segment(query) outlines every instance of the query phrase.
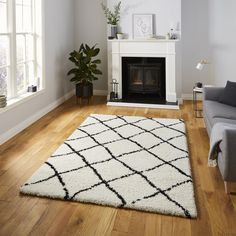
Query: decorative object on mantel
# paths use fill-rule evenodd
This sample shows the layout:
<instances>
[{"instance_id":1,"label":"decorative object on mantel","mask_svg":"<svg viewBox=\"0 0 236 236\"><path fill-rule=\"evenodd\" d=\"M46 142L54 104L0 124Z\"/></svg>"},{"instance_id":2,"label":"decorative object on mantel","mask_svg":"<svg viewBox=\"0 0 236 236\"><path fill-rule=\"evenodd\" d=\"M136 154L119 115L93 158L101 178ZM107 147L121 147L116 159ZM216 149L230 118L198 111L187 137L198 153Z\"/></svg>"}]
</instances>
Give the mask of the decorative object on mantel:
<instances>
[{"instance_id":1,"label":"decorative object on mantel","mask_svg":"<svg viewBox=\"0 0 236 236\"><path fill-rule=\"evenodd\" d=\"M74 75L74 77L70 79L70 81L75 83L76 85L76 92L77 102L78 104L78 99L79 97L81 101L82 99L83 98L87 98L89 103L90 98L93 96L93 85L92 81L97 80L99 80L97 76L102 74L102 72L97 68L99 63L100 65L102 60L98 59L94 59L94 57L97 57L100 51L100 49L95 47L97 46L90 47L86 44L81 44L79 51L74 51L70 53L70 55L69 60L75 64L75 68L71 69L68 73L68 75Z\"/></svg>"},{"instance_id":2,"label":"decorative object on mantel","mask_svg":"<svg viewBox=\"0 0 236 236\"><path fill-rule=\"evenodd\" d=\"M5 95L0 95L0 108L3 108L7 106L7 99Z\"/></svg>"},{"instance_id":3,"label":"decorative object on mantel","mask_svg":"<svg viewBox=\"0 0 236 236\"><path fill-rule=\"evenodd\" d=\"M114 12L113 12L107 7L102 3L101 4L103 10L106 18L107 20L107 25L108 23L111 27L111 36L107 37L110 39L118 38L117 37L118 29L118 25L120 20L121 2L120 0L118 4L114 6Z\"/></svg>"},{"instance_id":4,"label":"decorative object on mantel","mask_svg":"<svg viewBox=\"0 0 236 236\"><path fill-rule=\"evenodd\" d=\"M118 86L119 84L116 79L112 79L111 86L112 84L112 90L110 94L110 100L117 100L118 98Z\"/></svg>"},{"instance_id":5,"label":"decorative object on mantel","mask_svg":"<svg viewBox=\"0 0 236 236\"><path fill-rule=\"evenodd\" d=\"M133 38L136 39L144 39L153 38L153 32L154 34L153 27L153 14L133 14Z\"/></svg>"},{"instance_id":6,"label":"decorative object on mantel","mask_svg":"<svg viewBox=\"0 0 236 236\"><path fill-rule=\"evenodd\" d=\"M166 40L170 40L170 33L167 33L165 38Z\"/></svg>"},{"instance_id":7,"label":"decorative object on mantel","mask_svg":"<svg viewBox=\"0 0 236 236\"><path fill-rule=\"evenodd\" d=\"M21 193L38 196L60 199L70 201L75 201L92 203L120 208L129 208L144 211L159 213L167 215L174 215L189 218L197 218L197 212L194 194L193 180L190 167L190 159L188 149L185 124L183 120L177 119L161 119L131 116L103 115L91 114L81 125L56 151L24 185L20 189Z\"/></svg>"},{"instance_id":8,"label":"decorative object on mantel","mask_svg":"<svg viewBox=\"0 0 236 236\"><path fill-rule=\"evenodd\" d=\"M117 38L118 40L122 40L124 38L124 34L122 33L117 33Z\"/></svg>"},{"instance_id":9,"label":"decorative object on mantel","mask_svg":"<svg viewBox=\"0 0 236 236\"><path fill-rule=\"evenodd\" d=\"M169 34L169 38L172 40L176 40L178 38L176 32L175 34L174 29L171 29Z\"/></svg>"},{"instance_id":10,"label":"decorative object on mantel","mask_svg":"<svg viewBox=\"0 0 236 236\"><path fill-rule=\"evenodd\" d=\"M113 39L117 38L118 26L116 25L111 25L111 36Z\"/></svg>"}]
</instances>

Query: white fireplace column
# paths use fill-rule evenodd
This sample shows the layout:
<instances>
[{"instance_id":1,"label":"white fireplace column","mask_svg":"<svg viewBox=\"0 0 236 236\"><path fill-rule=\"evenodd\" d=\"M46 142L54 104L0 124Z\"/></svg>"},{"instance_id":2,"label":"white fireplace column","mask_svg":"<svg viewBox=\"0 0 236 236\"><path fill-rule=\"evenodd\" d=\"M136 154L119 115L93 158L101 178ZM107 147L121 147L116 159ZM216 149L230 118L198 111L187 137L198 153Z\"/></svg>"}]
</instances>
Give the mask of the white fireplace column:
<instances>
[{"instance_id":1,"label":"white fireplace column","mask_svg":"<svg viewBox=\"0 0 236 236\"><path fill-rule=\"evenodd\" d=\"M116 79L119 84L118 96L122 99L122 57L146 57L161 58L165 58L166 64L166 98L167 102L177 102L177 91L176 84L180 79L178 75L178 71L180 71L180 68L177 68L178 63L176 63L178 56L176 52L178 52L177 48L179 41L177 40L109 40L108 51L108 81L109 95L111 91L111 85L112 79Z\"/></svg>"}]
</instances>

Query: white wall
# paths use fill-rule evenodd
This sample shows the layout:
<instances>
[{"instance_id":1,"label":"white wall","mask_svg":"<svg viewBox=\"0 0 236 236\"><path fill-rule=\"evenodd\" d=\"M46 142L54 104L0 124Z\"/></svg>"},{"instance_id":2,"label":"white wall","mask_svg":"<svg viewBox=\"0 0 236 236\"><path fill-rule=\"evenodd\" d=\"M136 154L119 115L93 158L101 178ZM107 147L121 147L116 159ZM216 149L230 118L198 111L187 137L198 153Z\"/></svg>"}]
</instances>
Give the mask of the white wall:
<instances>
[{"instance_id":1,"label":"white wall","mask_svg":"<svg viewBox=\"0 0 236 236\"><path fill-rule=\"evenodd\" d=\"M76 44L75 45L78 50L81 43L86 43L91 46L95 44L101 49L100 53L98 57L103 61L100 67L103 73L103 75L99 77L99 80L94 82L94 88L97 90L107 90L107 42L106 29L107 31L106 21L101 8L101 1L95 0L75 0L75 40Z\"/></svg>"},{"instance_id":2,"label":"white wall","mask_svg":"<svg viewBox=\"0 0 236 236\"><path fill-rule=\"evenodd\" d=\"M149 14L155 14L154 24L155 32L157 35L165 36L170 30L172 27L180 33L181 27L181 0L122 0L121 22L120 23L121 29L123 33L127 33L132 39L132 16L134 13ZM119 2L119 0L108 0L108 6L111 7Z\"/></svg>"},{"instance_id":3,"label":"white wall","mask_svg":"<svg viewBox=\"0 0 236 236\"><path fill-rule=\"evenodd\" d=\"M236 0L229 0L225 1L219 0L209 0L209 26L208 24L210 46L211 46L212 77L214 84L220 86L224 86L227 80L236 81L236 19Z\"/></svg>"},{"instance_id":4,"label":"white wall","mask_svg":"<svg viewBox=\"0 0 236 236\"><path fill-rule=\"evenodd\" d=\"M68 61L68 53L74 49L74 0L45 0L45 60L46 90L43 94L33 98L30 100L10 110L0 114L0 138L5 134L15 127L36 114L38 112L54 102L69 92L73 88L66 74L71 65Z\"/></svg>"},{"instance_id":5,"label":"white wall","mask_svg":"<svg viewBox=\"0 0 236 236\"><path fill-rule=\"evenodd\" d=\"M235 14L236 4L236 0L229 0L225 1L219 0L182 0L182 36L183 58L183 94L191 94L192 88L195 82L200 81L206 84L210 84L218 86L224 86L227 80L236 81L235 59L236 51L236 19ZM203 71L199 71L195 68L198 61L204 58L209 59L211 64L205 67Z\"/></svg>"},{"instance_id":6,"label":"white wall","mask_svg":"<svg viewBox=\"0 0 236 236\"><path fill-rule=\"evenodd\" d=\"M193 86L197 82L204 82L204 84L211 84L210 66L206 66L202 72L196 69L197 64L202 58L210 59L210 53L211 51L209 41L209 21L208 17L209 13L209 7L206 0L182 0L182 57L182 67L183 84L182 93L185 94L191 94Z\"/></svg>"}]
</instances>

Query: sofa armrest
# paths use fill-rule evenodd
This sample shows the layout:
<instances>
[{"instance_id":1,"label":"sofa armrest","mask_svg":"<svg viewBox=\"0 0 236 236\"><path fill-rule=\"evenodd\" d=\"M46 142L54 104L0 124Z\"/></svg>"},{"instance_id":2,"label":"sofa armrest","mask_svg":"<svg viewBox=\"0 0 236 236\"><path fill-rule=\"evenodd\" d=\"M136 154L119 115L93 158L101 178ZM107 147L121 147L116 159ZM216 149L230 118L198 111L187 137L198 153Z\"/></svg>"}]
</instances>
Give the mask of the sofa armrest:
<instances>
[{"instance_id":1,"label":"sofa armrest","mask_svg":"<svg viewBox=\"0 0 236 236\"><path fill-rule=\"evenodd\" d=\"M221 145L220 145L222 153L221 157L218 161L219 167L222 175L224 179L224 181L235 182L236 180L236 129L226 129L223 134L223 139Z\"/></svg>"},{"instance_id":2,"label":"sofa armrest","mask_svg":"<svg viewBox=\"0 0 236 236\"><path fill-rule=\"evenodd\" d=\"M204 87L203 92L203 100L209 100L218 101L224 89L223 87Z\"/></svg>"}]
</instances>

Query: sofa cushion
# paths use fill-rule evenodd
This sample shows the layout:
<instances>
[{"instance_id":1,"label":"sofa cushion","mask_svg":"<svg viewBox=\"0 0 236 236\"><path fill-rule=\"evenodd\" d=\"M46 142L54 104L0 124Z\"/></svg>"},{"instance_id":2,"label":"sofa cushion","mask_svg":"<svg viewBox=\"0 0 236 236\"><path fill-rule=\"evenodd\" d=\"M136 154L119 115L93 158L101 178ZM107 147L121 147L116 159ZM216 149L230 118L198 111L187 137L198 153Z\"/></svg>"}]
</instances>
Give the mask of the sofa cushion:
<instances>
[{"instance_id":1,"label":"sofa cushion","mask_svg":"<svg viewBox=\"0 0 236 236\"><path fill-rule=\"evenodd\" d=\"M217 118L213 118L213 122L212 123L213 125L220 122L223 123L231 124L235 124L236 126L236 120L232 119L220 118L215 117Z\"/></svg>"},{"instance_id":2,"label":"sofa cushion","mask_svg":"<svg viewBox=\"0 0 236 236\"><path fill-rule=\"evenodd\" d=\"M208 118L212 122L213 122L213 118L220 118L231 119L235 119L236 121L236 107L231 106L214 101L206 100L208 101L204 101L204 112Z\"/></svg>"},{"instance_id":3,"label":"sofa cushion","mask_svg":"<svg viewBox=\"0 0 236 236\"><path fill-rule=\"evenodd\" d=\"M226 87L224 88L223 92L219 98L219 101L224 104L230 105L236 107L236 82L227 81Z\"/></svg>"},{"instance_id":4,"label":"sofa cushion","mask_svg":"<svg viewBox=\"0 0 236 236\"><path fill-rule=\"evenodd\" d=\"M213 125L213 121L212 123L211 121L207 116L207 114L203 112L203 115L204 121L209 138L210 136Z\"/></svg>"}]
</instances>

